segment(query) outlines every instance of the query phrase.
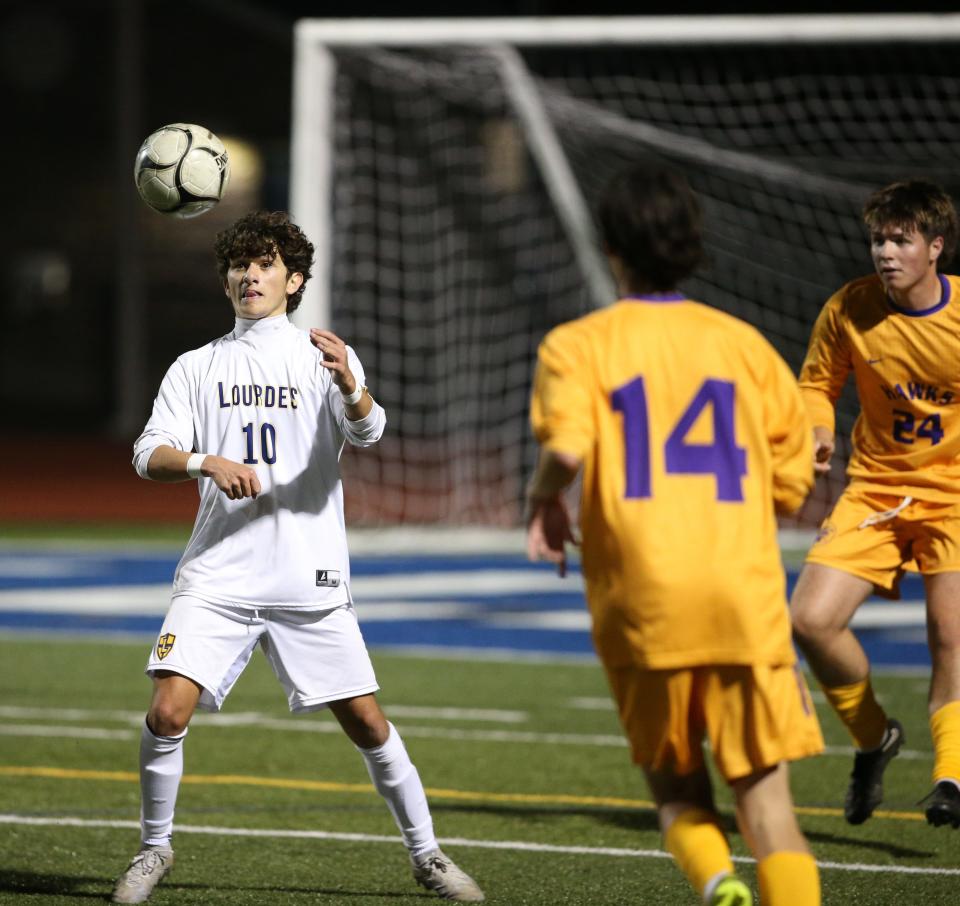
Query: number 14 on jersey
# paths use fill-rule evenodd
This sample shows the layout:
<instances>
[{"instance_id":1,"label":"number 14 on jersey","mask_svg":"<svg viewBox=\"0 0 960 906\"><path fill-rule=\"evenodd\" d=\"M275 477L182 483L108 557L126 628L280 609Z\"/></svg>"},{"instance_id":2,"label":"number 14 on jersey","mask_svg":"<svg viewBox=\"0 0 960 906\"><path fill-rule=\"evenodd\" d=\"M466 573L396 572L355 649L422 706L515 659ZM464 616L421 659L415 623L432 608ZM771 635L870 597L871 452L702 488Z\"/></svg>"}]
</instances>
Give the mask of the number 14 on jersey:
<instances>
[{"instance_id":1,"label":"number 14 on jersey","mask_svg":"<svg viewBox=\"0 0 960 906\"><path fill-rule=\"evenodd\" d=\"M742 479L747 472L746 450L736 445L734 412L735 408L735 387L732 382L706 378L680 416L663 445L665 470L669 474L714 475L716 482L716 496L718 501L743 502ZM656 440L651 437L645 381L641 375L612 392L611 401L613 409L623 414L626 476L626 499L649 498L653 496L651 468L651 445ZM687 436L703 410L708 407L712 413L713 439L711 444L695 444L687 441Z\"/></svg>"}]
</instances>

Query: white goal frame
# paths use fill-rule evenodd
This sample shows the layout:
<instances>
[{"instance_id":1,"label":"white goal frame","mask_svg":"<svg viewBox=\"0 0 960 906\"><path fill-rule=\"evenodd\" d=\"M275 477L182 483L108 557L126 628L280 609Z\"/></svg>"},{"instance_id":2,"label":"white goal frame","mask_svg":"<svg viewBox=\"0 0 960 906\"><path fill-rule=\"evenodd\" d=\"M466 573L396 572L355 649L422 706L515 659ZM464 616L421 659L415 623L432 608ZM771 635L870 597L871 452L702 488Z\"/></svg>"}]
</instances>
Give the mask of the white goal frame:
<instances>
[{"instance_id":1,"label":"white goal frame","mask_svg":"<svg viewBox=\"0 0 960 906\"><path fill-rule=\"evenodd\" d=\"M295 26L290 211L316 246L313 278L293 319L300 326L330 326L331 230L329 200L331 196L333 129L332 111L336 70L335 47L361 45L406 47L451 45L491 47L499 60L506 90L572 246L585 282L599 306L613 298L609 275L594 239L592 222L563 151L546 116L534 84L514 47L536 45L719 45L736 43L799 44L947 41L960 41L960 13L920 13L916 14L758 15L702 16L413 19L303 19Z\"/></svg>"}]
</instances>

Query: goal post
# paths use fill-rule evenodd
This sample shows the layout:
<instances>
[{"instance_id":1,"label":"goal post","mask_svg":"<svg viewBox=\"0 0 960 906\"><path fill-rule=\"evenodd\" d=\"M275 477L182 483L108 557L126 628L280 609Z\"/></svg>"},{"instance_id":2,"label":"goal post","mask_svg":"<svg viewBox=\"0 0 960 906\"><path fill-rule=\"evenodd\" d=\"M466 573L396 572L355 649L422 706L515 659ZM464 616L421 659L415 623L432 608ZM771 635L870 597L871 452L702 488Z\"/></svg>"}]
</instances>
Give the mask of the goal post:
<instances>
[{"instance_id":1,"label":"goal post","mask_svg":"<svg viewBox=\"0 0 960 906\"><path fill-rule=\"evenodd\" d=\"M606 178L626 163L643 158L661 160L685 172L704 203L708 265L684 286L691 295L756 325L797 369L818 310L832 290L871 267L858 209L871 188L906 175L928 175L955 192L960 186L953 159L960 136L960 77L953 62L960 47L960 14L884 15L351 20L302 20L295 32L291 211L317 246L314 274L295 319L302 325L331 326L358 350L373 390L388 412L387 436L374 450L345 454L348 514L354 523L381 525L418 523L516 525L535 451L526 422L536 345L551 326L613 300L613 284L598 243L591 213ZM848 388L838 407L839 458L828 484L820 484L802 519L815 523L840 489L856 403Z\"/></svg>"}]
</instances>

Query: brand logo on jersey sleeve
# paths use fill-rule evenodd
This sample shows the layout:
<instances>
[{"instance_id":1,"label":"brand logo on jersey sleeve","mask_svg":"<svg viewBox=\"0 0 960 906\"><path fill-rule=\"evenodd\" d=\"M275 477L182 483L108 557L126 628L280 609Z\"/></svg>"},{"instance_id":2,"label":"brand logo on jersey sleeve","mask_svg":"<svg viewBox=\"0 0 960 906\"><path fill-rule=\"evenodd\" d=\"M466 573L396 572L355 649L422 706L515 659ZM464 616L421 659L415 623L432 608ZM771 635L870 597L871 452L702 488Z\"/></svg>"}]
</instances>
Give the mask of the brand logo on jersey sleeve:
<instances>
[{"instance_id":1,"label":"brand logo on jersey sleeve","mask_svg":"<svg viewBox=\"0 0 960 906\"><path fill-rule=\"evenodd\" d=\"M156 652L159 659L162 660L169 654L173 647L175 642L176 636L171 633L165 633L159 637L156 648Z\"/></svg>"},{"instance_id":2,"label":"brand logo on jersey sleeve","mask_svg":"<svg viewBox=\"0 0 960 906\"><path fill-rule=\"evenodd\" d=\"M340 570L316 570L316 586L321 587L338 587L340 583Z\"/></svg>"}]
</instances>

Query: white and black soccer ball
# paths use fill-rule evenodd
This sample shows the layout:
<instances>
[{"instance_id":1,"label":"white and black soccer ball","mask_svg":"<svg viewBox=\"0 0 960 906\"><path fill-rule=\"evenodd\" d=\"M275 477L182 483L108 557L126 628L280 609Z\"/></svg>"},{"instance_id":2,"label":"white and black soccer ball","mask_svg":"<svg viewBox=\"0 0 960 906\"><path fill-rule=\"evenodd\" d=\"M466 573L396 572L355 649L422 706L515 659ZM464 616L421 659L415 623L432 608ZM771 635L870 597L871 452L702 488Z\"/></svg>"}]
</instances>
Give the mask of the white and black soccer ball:
<instances>
[{"instance_id":1,"label":"white and black soccer ball","mask_svg":"<svg viewBox=\"0 0 960 906\"><path fill-rule=\"evenodd\" d=\"M194 217L214 207L222 197L228 185L230 172L228 156L225 146L213 132L199 125L183 123L174 123L160 128L147 137L137 153L134 170L135 182L141 198L151 207L161 213L183 218Z\"/></svg>"}]
</instances>

